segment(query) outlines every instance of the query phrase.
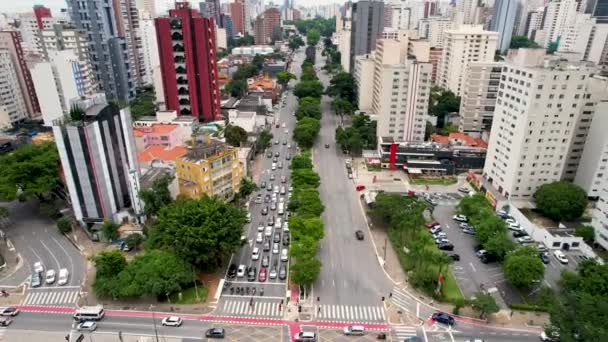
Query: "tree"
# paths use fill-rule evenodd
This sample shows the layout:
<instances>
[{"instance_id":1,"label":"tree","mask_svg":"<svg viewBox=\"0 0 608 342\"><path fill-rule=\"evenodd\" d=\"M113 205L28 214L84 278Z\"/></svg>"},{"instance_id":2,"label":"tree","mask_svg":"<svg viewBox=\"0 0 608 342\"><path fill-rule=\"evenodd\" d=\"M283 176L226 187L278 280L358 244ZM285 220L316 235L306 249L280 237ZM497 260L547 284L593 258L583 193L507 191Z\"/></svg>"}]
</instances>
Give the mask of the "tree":
<instances>
[{"instance_id":1,"label":"tree","mask_svg":"<svg viewBox=\"0 0 608 342\"><path fill-rule=\"evenodd\" d=\"M515 243L507 236L507 232L505 231L502 233L497 233L493 236L489 237L483 244L484 249L490 254L494 255L498 261L502 261L509 252L513 251L516 247Z\"/></svg>"},{"instance_id":2,"label":"tree","mask_svg":"<svg viewBox=\"0 0 608 342\"><path fill-rule=\"evenodd\" d=\"M447 114L453 112L458 112L460 107L460 97L456 96L452 91L444 89L437 87L433 87L431 90L430 102L429 105L429 114L438 117L438 127L443 127L443 123Z\"/></svg>"},{"instance_id":3,"label":"tree","mask_svg":"<svg viewBox=\"0 0 608 342\"><path fill-rule=\"evenodd\" d=\"M139 247L142 243L144 239L142 235L137 233L133 233L129 235L128 235L125 240L126 245L133 248L137 251Z\"/></svg>"},{"instance_id":4,"label":"tree","mask_svg":"<svg viewBox=\"0 0 608 342\"><path fill-rule=\"evenodd\" d=\"M354 104L356 100L356 88L355 81L352 74L345 72L341 72L337 74L330 80L330 84L327 89L327 95L337 98L345 99L352 104Z\"/></svg>"},{"instance_id":5,"label":"tree","mask_svg":"<svg viewBox=\"0 0 608 342\"><path fill-rule=\"evenodd\" d=\"M295 155L292 159L292 161L290 167L293 169L312 169L313 166L310 154L309 152L302 152Z\"/></svg>"},{"instance_id":6,"label":"tree","mask_svg":"<svg viewBox=\"0 0 608 342\"><path fill-rule=\"evenodd\" d=\"M324 236L324 224L320 217L305 218L297 216L289 218L289 226L291 234L294 239L298 239L302 237L308 237L312 238L316 241L321 240Z\"/></svg>"},{"instance_id":7,"label":"tree","mask_svg":"<svg viewBox=\"0 0 608 342\"><path fill-rule=\"evenodd\" d=\"M246 177L243 177L240 182L239 195L240 198L245 198L257 190L257 186L255 182L254 182L250 179Z\"/></svg>"},{"instance_id":8,"label":"tree","mask_svg":"<svg viewBox=\"0 0 608 342\"><path fill-rule=\"evenodd\" d=\"M535 248L529 247L522 247L510 253L506 256L503 268L506 279L514 286L518 288L528 288L542 280L544 276L544 265L538 256L538 252Z\"/></svg>"},{"instance_id":9,"label":"tree","mask_svg":"<svg viewBox=\"0 0 608 342\"><path fill-rule=\"evenodd\" d=\"M298 143L298 145L304 148L311 148L313 145L319 133L320 129L320 124L319 120L314 118L309 117L305 117L296 123L293 135L293 139Z\"/></svg>"},{"instance_id":10,"label":"tree","mask_svg":"<svg viewBox=\"0 0 608 342\"><path fill-rule=\"evenodd\" d=\"M542 185L534 195L537 207L544 215L556 221L569 221L580 217L583 213L587 204L587 196L585 191L579 186L567 181L559 181Z\"/></svg>"},{"instance_id":11,"label":"tree","mask_svg":"<svg viewBox=\"0 0 608 342\"><path fill-rule=\"evenodd\" d=\"M111 242L112 241L119 238L120 234L119 236L118 229L119 227L120 226L109 220L104 220L104 221L102 225L101 230L106 239Z\"/></svg>"},{"instance_id":12,"label":"tree","mask_svg":"<svg viewBox=\"0 0 608 342\"><path fill-rule=\"evenodd\" d=\"M307 187L317 188L320 184L320 178L318 174L314 170L310 169L292 169L292 182L293 186L298 188Z\"/></svg>"},{"instance_id":13,"label":"tree","mask_svg":"<svg viewBox=\"0 0 608 342\"><path fill-rule=\"evenodd\" d=\"M526 36L513 36L510 43L510 49L529 48L540 48L540 46L535 42L531 40Z\"/></svg>"},{"instance_id":14,"label":"tree","mask_svg":"<svg viewBox=\"0 0 608 342\"><path fill-rule=\"evenodd\" d=\"M162 208L159 212L157 222L150 231L148 241L149 247L171 250L186 261L204 269L214 269L222 263L224 259L239 248L241 243L242 228L245 224L246 214L244 210L237 208L231 204L225 203L219 199L204 196L199 199L179 199Z\"/></svg>"},{"instance_id":15,"label":"tree","mask_svg":"<svg viewBox=\"0 0 608 342\"><path fill-rule=\"evenodd\" d=\"M124 270L127 264L126 260L119 250L113 250L111 251L105 251L98 254L92 258L95 265L96 271L95 280L93 284L93 288L97 296L102 297L112 297L116 298L119 296L120 286L118 283L117 275Z\"/></svg>"},{"instance_id":16,"label":"tree","mask_svg":"<svg viewBox=\"0 0 608 342\"><path fill-rule=\"evenodd\" d=\"M56 222L56 224L60 232L65 234L66 233L70 232L72 229L71 224L69 219L65 217L60 217Z\"/></svg>"},{"instance_id":17,"label":"tree","mask_svg":"<svg viewBox=\"0 0 608 342\"><path fill-rule=\"evenodd\" d=\"M312 285L317 278L320 272L321 266L321 262L317 258L311 257L305 257L303 258L299 258L290 268L291 276L291 280L295 283L302 286L308 286Z\"/></svg>"},{"instance_id":18,"label":"tree","mask_svg":"<svg viewBox=\"0 0 608 342\"><path fill-rule=\"evenodd\" d=\"M476 229L476 234L475 236L476 240L483 244L485 244L491 237L498 236L505 236L507 229L505 222L499 217L491 213L489 214L484 214L480 216L476 216L470 221L475 225Z\"/></svg>"},{"instance_id":19,"label":"tree","mask_svg":"<svg viewBox=\"0 0 608 342\"><path fill-rule=\"evenodd\" d=\"M42 200L43 195L49 192L55 188L59 181L59 158L57 150L53 143L44 143L42 144L30 144L24 145L7 154L0 156L0 194L0 198L7 200L14 200L18 195L21 197L30 197L35 196Z\"/></svg>"},{"instance_id":20,"label":"tree","mask_svg":"<svg viewBox=\"0 0 608 342\"><path fill-rule=\"evenodd\" d=\"M260 131L258 138L258 145L261 149L265 149L271 146L273 137L273 134L267 129Z\"/></svg>"},{"instance_id":21,"label":"tree","mask_svg":"<svg viewBox=\"0 0 608 342\"><path fill-rule=\"evenodd\" d=\"M595 231L593 227L589 226L580 226L576 228L574 235L577 236L582 237L585 242L589 244L593 243L595 239Z\"/></svg>"},{"instance_id":22,"label":"tree","mask_svg":"<svg viewBox=\"0 0 608 342\"><path fill-rule=\"evenodd\" d=\"M315 46L317 45L319 41L321 36L319 31L316 29L310 29L306 34L306 40L309 46Z\"/></svg>"},{"instance_id":23,"label":"tree","mask_svg":"<svg viewBox=\"0 0 608 342\"><path fill-rule=\"evenodd\" d=\"M493 208L483 194L478 193L472 196L466 196L462 198L457 207L458 211L469 218L475 220L476 217L485 214L493 213Z\"/></svg>"},{"instance_id":24,"label":"tree","mask_svg":"<svg viewBox=\"0 0 608 342\"><path fill-rule=\"evenodd\" d=\"M445 124L443 128L439 129L437 133L444 136L449 136L450 133L455 133L459 131L458 127L455 125L449 122L446 124Z\"/></svg>"},{"instance_id":25,"label":"tree","mask_svg":"<svg viewBox=\"0 0 608 342\"><path fill-rule=\"evenodd\" d=\"M236 147L240 147L244 143L247 141L248 135L246 131L242 127L234 125L226 125L224 132L224 136L227 143L231 145Z\"/></svg>"},{"instance_id":26,"label":"tree","mask_svg":"<svg viewBox=\"0 0 608 342\"><path fill-rule=\"evenodd\" d=\"M288 42L288 46L292 51L296 50L300 47L304 46L305 45L303 40L302 40L301 36L297 35L293 35L295 36L290 37Z\"/></svg>"},{"instance_id":27,"label":"tree","mask_svg":"<svg viewBox=\"0 0 608 342\"><path fill-rule=\"evenodd\" d=\"M300 78L300 81L311 81L318 80L318 78L316 72L312 63L308 63L308 59L307 61L306 59L301 68L302 70Z\"/></svg>"},{"instance_id":28,"label":"tree","mask_svg":"<svg viewBox=\"0 0 608 342\"><path fill-rule=\"evenodd\" d=\"M289 249L289 253L291 257L298 258L307 258L305 257L311 258L315 256L317 249L318 244L318 240L316 240L312 237L306 236L297 236L297 239L294 235L294 238L290 245Z\"/></svg>"},{"instance_id":29,"label":"tree","mask_svg":"<svg viewBox=\"0 0 608 342\"><path fill-rule=\"evenodd\" d=\"M323 93L323 86L321 82L317 80L312 80L310 81L303 81L297 84L294 89L294 95L299 98L308 97L313 97L320 98Z\"/></svg>"},{"instance_id":30,"label":"tree","mask_svg":"<svg viewBox=\"0 0 608 342\"><path fill-rule=\"evenodd\" d=\"M321 113L320 102L318 98L310 97L304 97L299 100L298 108L296 112L296 119L300 120L305 117L311 117L317 119L321 119Z\"/></svg>"},{"instance_id":31,"label":"tree","mask_svg":"<svg viewBox=\"0 0 608 342\"><path fill-rule=\"evenodd\" d=\"M155 92L153 87L143 87L139 89L138 88L138 92L134 100L129 103L130 107L131 115L133 120L137 120L143 116L150 115L154 115L156 111L155 103L156 101L156 97Z\"/></svg>"},{"instance_id":32,"label":"tree","mask_svg":"<svg viewBox=\"0 0 608 342\"><path fill-rule=\"evenodd\" d=\"M83 109L76 105L72 105L69 112L70 119L74 121L82 121L85 115L85 111Z\"/></svg>"},{"instance_id":33,"label":"tree","mask_svg":"<svg viewBox=\"0 0 608 342\"><path fill-rule=\"evenodd\" d=\"M322 214L324 210L324 206L320 198L319 193L316 189L296 189L293 196L289 203L289 210L299 216L304 217L318 217Z\"/></svg>"},{"instance_id":34,"label":"tree","mask_svg":"<svg viewBox=\"0 0 608 342\"><path fill-rule=\"evenodd\" d=\"M246 80L242 79L234 79L225 85L225 87L226 91L232 96L237 98L241 98L247 94L248 87L247 84Z\"/></svg>"},{"instance_id":35,"label":"tree","mask_svg":"<svg viewBox=\"0 0 608 342\"><path fill-rule=\"evenodd\" d=\"M332 101L331 106L332 110L334 110L335 114L338 115L342 116L345 114L349 114L349 115L353 113L355 108L354 107L351 102L345 99L341 98L337 98Z\"/></svg>"},{"instance_id":36,"label":"tree","mask_svg":"<svg viewBox=\"0 0 608 342\"><path fill-rule=\"evenodd\" d=\"M244 33L246 34L242 37L236 40L235 45L238 46L250 46L255 44L255 40L253 36L252 36L247 33Z\"/></svg>"},{"instance_id":37,"label":"tree","mask_svg":"<svg viewBox=\"0 0 608 342\"><path fill-rule=\"evenodd\" d=\"M166 205L171 203L172 199L170 191L169 186L173 180L172 176L168 174L164 176L154 180L150 188L142 189L140 192L140 197L144 203L144 210L147 215L156 215L161 208Z\"/></svg>"},{"instance_id":38,"label":"tree","mask_svg":"<svg viewBox=\"0 0 608 342\"><path fill-rule=\"evenodd\" d=\"M285 71L278 71L276 75L278 83L285 89L290 80L295 79L296 79L296 76L293 74L289 72Z\"/></svg>"},{"instance_id":39,"label":"tree","mask_svg":"<svg viewBox=\"0 0 608 342\"><path fill-rule=\"evenodd\" d=\"M118 276L121 287L120 293L121 297L135 298L144 296L159 297L162 295L167 296L172 293L181 290L183 285L188 285L194 282L194 275L193 270L189 264L171 252L159 250L153 250L135 257Z\"/></svg>"},{"instance_id":40,"label":"tree","mask_svg":"<svg viewBox=\"0 0 608 342\"><path fill-rule=\"evenodd\" d=\"M480 318L483 318L490 314L498 312L500 309L496 302L494 298L490 293L479 292L474 295L475 298L471 301L471 307L475 310L480 313Z\"/></svg>"}]
</instances>

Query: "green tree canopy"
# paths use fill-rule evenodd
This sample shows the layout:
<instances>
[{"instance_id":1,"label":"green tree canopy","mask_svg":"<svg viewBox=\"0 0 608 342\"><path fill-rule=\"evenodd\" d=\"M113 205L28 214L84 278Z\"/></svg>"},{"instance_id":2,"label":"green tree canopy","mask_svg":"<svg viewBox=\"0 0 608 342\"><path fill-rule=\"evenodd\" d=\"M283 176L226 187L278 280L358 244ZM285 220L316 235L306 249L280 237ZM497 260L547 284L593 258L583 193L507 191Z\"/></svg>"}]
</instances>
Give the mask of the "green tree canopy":
<instances>
[{"instance_id":1,"label":"green tree canopy","mask_svg":"<svg viewBox=\"0 0 608 342\"><path fill-rule=\"evenodd\" d=\"M257 140L259 148L264 149L270 147L272 143L273 135L268 129L265 129L260 132Z\"/></svg>"},{"instance_id":2,"label":"green tree canopy","mask_svg":"<svg viewBox=\"0 0 608 342\"><path fill-rule=\"evenodd\" d=\"M60 217L56 222L57 227L60 232L65 234L66 233L70 232L72 229L71 224L69 219L65 217Z\"/></svg>"},{"instance_id":3,"label":"green tree canopy","mask_svg":"<svg viewBox=\"0 0 608 342\"><path fill-rule=\"evenodd\" d=\"M137 233L133 233L129 235L128 235L125 240L126 245L133 248L137 251L144 240L143 235Z\"/></svg>"},{"instance_id":4,"label":"green tree canopy","mask_svg":"<svg viewBox=\"0 0 608 342\"><path fill-rule=\"evenodd\" d=\"M246 215L245 211L217 199L205 196L200 199L179 199L164 207L159 211L157 223L150 231L148 241L151 247L175 251L175 253L186 261L204 269L214 269L220 265L224 259L239 248L241 244L242 227L245 225Z\"/></svg>"},{"instance_id":5,"label":"green tree canopy","mask_svg":"<svg viewBox=\"0 0 608 342\"><path fill-rule=\"evenodd\" d=\"M112 241L118 238L119 234L118 230L119 226L113 222L109 220L105 220L103 223L101 230L104 236L108 241Z\"/></svg>"},{"instance_id":6,"label":"green tree canopy","mask_svg":"<svg viewBox=\"0 0 608 342\"><path fill-rule=\"evenodd\" d=\"M352 103L345 99L339 98L332 100L331 107L333 111L334 109L335 114L341 116L345 114L349 114L347 115L353 114L355 108L352 104Z\"/></svg>"},{"instance_id":7,"label":"green tree canopy","mask_svg":"<svg viewBox=\"0 0 608 342\"><path fill-rule=\"evenodd\" d=\"M587 193L580 187L570 182L564 181L559 181L542 185L534 195L537 207L545 216L557 221L569 221L579 218L583 213L587 204Z\"/></svg>"},{"instance_id":8,"label":"green tree canopy","mask_svg":"<svg viewBox=\"0 0 608 342\"><path fill-rule=\"evenodd\" d=\"M304 41L302 40L301 36L297 35L293 35L295 36L291 36L288 41L288 47L293 51L305 45Z\"/></svg>"},{"instance_id":9,"label":"green tree canopy","mask_svg":"<svg viewBox=\"0 0 608 342\"><path fill-rule=\"evenodd\" d=\"M0 156L0 194L0 198L7 200L12 200L16 198L19 193L21 196L30 197L35 196L39 198L54 189L57 185L59 181L59 157L55 145L51 143L44 143L42 144L30 144L24 145L7 154Z\"/></svg>"},{"instance_id":10,"label":"green tree canopy","mask_svg":"<svg viewBox=\"0 0 608 342\"><path fill-rule=\"evenodd\" d=\"M134 100L130 102L130 110L133 120L137 120L143 116L150 115L155 115L156 110L155 105L156 98L154 88L152 87L143 87L138 89L137 94Z\"/></svg>"},{"instance_id":11,"label":"green tree canopy","mask_svg":"<svg viewBox=\"0 0 608 342\"><path fill-rule=\"evenodd\" d=\"M299 260L290 267L291 279L294 283L304 286L308 286L312 285L317 278L320 272L321 266L321 262L317 258L311 257L305 257L297 259Z\"/></svg>"},{"instance_id":12,"label":"green tree canopy","mask_svg":"<svg viewBox=\"0 0 608 342\"><path fill-rule=\"evenodd\" d=\"M299 98L308 97L314 97L319 98L322 96L324 88L321 82L317 80L312 80L310 81L303 81L297 84L294 89L294 95Z\"/></svg>"},{"instance_id":13,"label":"green tree canopy","mask_svg":"<svg viewBox=\"0 0 608 342\"><path fill-rule=\"evenodd\" d=\"M305 117L311 117L317 119L321 119L321 113L320 102L319 98L309 97L304 97L299 100L299 104L296 113L296 119L300 120Z\"/></svg>"},{"instance_id":14,"label":"green tree canopy","mask_svg":"<svg viewBox=\"0 0 608 342\"><path fill-rule=\"evenodd\" d=\"M513 36L511 39L510 45L509 49L530 48L541 48L538 44L531 40L526 36Z\"/></svg>"},{"instance_id":15,"label":"green tree canopy","mask_svg":"<svg viewBox=\"0 0 608 342\"><path fill-rule=\"evenodd\" d=\"M478 217L481 217L485 215L493 214L493 208L483 194L478 193L472 196L466 196L461 199L457 207L459 212L464 215L465 215L470 219L474 220Z\"/></svg>"},{"instance_id":16,"label":"green tree canopy","mask_svg":"<svg viewBox=\"0 0 608 342\"><path fill-rule=\"evenodd\" d=\"M296 79L296 76L293 74L289 72L285 71L280 71L276 73L277 81L284 89L286 87L290 80L295 79Z\"/></svg>"},{"instance_id":17,"label":"green tree canopy","mask_svg":"<svg viewBox=\"0 0 608 342\"><path fill-rule=\"evenodd\" d=\"M476 298L471 301L471 307L479 313L480 313L480 318L483 318L490 314L498 312L500 308L497 304L494 298L491 294L482 292L477 292L474 297Z\"/></svg>"},{"instance_id":18,"label":"green tree canopy","mask_svg":"<svg viewBox=\"0 0 608 342\"><path fill-rule=\"evenodd\" d=\"M144 210L147 215L156 215L161 208L167 204L171 203L172 199L170 191L169 186L173 179L168 173L164 176L154 180L150 188L142 189L140 192L140 197L144 203Z\"/></svg>"},{"instance_id":19,"label":"green tree canopy","mask_svg":"<svg viewBox=\"0 0 608 342\"><path fill-rule=\"evenodd\" d=\"M484 249L489 253L495 256L498 261L502 261L509 252L515 250L516 246L515 242L508 237L506 231L502 233L497 233L493 236L489 237L483 244Z\"/></svg>"},{"instance_id":20,"label":"green tree canopy","mask_svg":"<svg viewBox=\"0 0 608 342\"><path fill-rule=\"evenodd\" d=\"M236 147L240 147L244 143L247 141L248 135L246 131L242 127L234 125L226 125L224 132L224 136L227 143L231 145Z\"/></svg>"},{"instance_id":21,"label":"green tree canopy","mask_svg":"<svg viewBox=\"0 0 608 342\"><path fill-rule=\"evenodd\" d=\"M504 236L507 231L506 223L499 217L493 214L476 215L474 220L472 220L476 228L476 233L475 237L479 242L483 244L487 242L491 237L499 235L500 236Z\"/></svg>"},{"instance_id":22,"label":"green tree canopy","mask_svg":"<svg viewBox=\"0 0 608 342\"><path fill-rule=\"evenodd\" d=\"M110 251L105 251L98 254L92 258L96 269L96 276L93 284L93 288L97 296L102 297L112 297L116 298L119 297L120 286L118 282L117 275L124 270L127 265L126 259L119 250L114 250Z\"/></svg>"},{"instance_id":23,"label":"green tree canopy","mask_svg":"<svg viewBox=\"0 0 608 342\"><path fill-rule=\"evenodd\" d=\"M294 24L300 33L305 34L310 30L315 29L319 31L323 37L331 37L335 31L336 19L335 17L329 18L317 17L310 19L303 19L295 20Z\"/></svg>"},{"instance_id":24,"label":"green tree canopy","mask_svg":"<svg viewBox=\"0 0 608 342\"><path fill-rule=\"evenodd\" d=\"M319 41L321 36L320 32L316 29L310 29L306 34L306 39L309 46L313 46L317 45Z\"/></svg>"},{"instance_id":25,"label":"green tree canopy","mask_svg":"<svg viewBox=\"0 0 608 342\"><path fill-rule=\"evenodd\" d=\"M303 217L296 216L289 219L289 225L290 231L294 239L299 239L302 237L308 237L312 238L317 241L321 240L324 236L324 224L322 220L318 217L305 218Z\"/></svg>"},{"instance_id":26,"label":"green tree canopy","mask_svg":"<svg viewBox=\"0 0 608 342\"><path fill-rule=\"evenodd\" d=\"M356 99L356 88L355 81L351 73L344 72L340 72L333 77L330 81L330 84L327 89L327 94L333 97L347 100L349 102L354 106Z\"/></svg>"},{"instance_id":27,"label":"green tree canopy","mask_svg":"<svg viewBox=\"0 0 608 342\"><path fill-rule=\"evenodd\" d=\"M241 180L240 184L239 193L239 197L244 198L245 198L257 190L257 186L255 182L254 182L250 179L244 176Z\"/></svg>"},{"instance_id":28,"label":"green tree canopy","mask_svg":"<svg viewBox=\"0 0 608 342\"><path fill-rule=\"evenodd\" d=\"M304 148L308 148L312 147L319 133L320 129L320 121L317 119L309 117L305 117L299 121L298 121L295 127L293 135L293 139L297 142L299 146Z\"/></svg>"},{"instance_id":29,"label":"green tree canopy","mask_svg":"<svg viewBox=\"0 0 608 342\"><path fill-rule=\"evenodd\" d=\"M310 154L309 152L302 152L295 155L292 159L292 161L290 167L293 169L312 169L313 166Z\"/></svg>"},{"instance_id":30,"label":"green tree canopy","mask_svg":"<svg viewBox=\"0 0 608 342\"><path fill-rule=\"evenodd\" d=\"M233 79L225 85L225 89L230 95L231 96L238 98L240 98L244 97L247 93L248 89L247 81L242 79Z\"/></svg>"},{"instance_id":31,"label":"green tree canopy","mask_svg":"<svg viewBox=\"0 0 608 342\"><path fill-rule=\"evenodd\" d=\"M244 63L246 64L242 64L232 76L233 81L234 80L245 80L254 76L258 75L259 71L257 67L254 65L250 63Z\"/></svg>"},{"instance_id":32,"label":"green tree canopy","mask_svg":"<svg viewBox=\"0 0 608 342\"><path fill-rule=\"evenodd\" d=\"M319 193L316 189L307 189L309 188L300 189L296 188L288 206L290 211L295 213L297 216L306 217L318 217L322 214L324 210L324 206L320 198Z\"/></svg>"},{"instance_id":33,"label":"green tree canopy","mask_svg":"<svg viewBox=\"0 0 608 342\"><path fill-rule=\"evenodd\" d=\"M429 106L429 114L435 116L440 117L442 121L444 117L449 113L454 112L458 112L460 108L460 97L456 96L452 91L436 87L431 88L431 96Z\"/></svg>"},{"instance_id":34,"label":"green tree canopy","mask_svg":"<svg viewBox=\"0 0 608 342\"><path fill-rule=\"evenodd\" d=\"M316 240L312 237L308 236L294 236L294 238L290 245L289 252L290 256L297 258L311 258L315 256L317 250L318 244L318 240Z\"/></svg>"},{"instance_id":35,"label":"green tree canopy","mask_svg":"<svg viewBox=\"0 0 608 342\"><path fill-rule=\"evenodd\" d=\"M595 240L595 229L591 226L581 226L576 228L574 235L577 236L582 237L585 242L591 245Z\"/></svg>"},{"instance_id":36,"label":"green tree canopy","mask_svg":"<svg viewBox=\"0 0 608 342\"><path fill-rule=\"evenodd\" d=\"M292 183L294 187L302 188L307 187L317 188L320 184L320 177L314 170L310 169L292 169Z\"/></svg>"},{"instance_id":37,"label":"green tree canopy","mask_svg":"<svg viewBox=\"0 0 608 342\"><path fill-rule=\"evenodd\" d=\"M503 268L506 279L514 286L518 288L528 288L542 280L544 276L544 266L538 255L538 251L532 247L522 247L508 254L505 259Z\"/></svg>"}]
</instances>

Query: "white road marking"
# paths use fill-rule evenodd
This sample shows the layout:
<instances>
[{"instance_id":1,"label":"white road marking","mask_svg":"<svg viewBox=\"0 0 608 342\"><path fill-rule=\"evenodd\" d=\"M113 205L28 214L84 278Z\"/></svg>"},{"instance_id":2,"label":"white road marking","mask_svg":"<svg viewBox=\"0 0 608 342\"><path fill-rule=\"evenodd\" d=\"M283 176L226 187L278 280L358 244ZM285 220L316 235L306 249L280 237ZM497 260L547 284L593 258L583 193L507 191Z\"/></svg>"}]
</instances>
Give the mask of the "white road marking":
<instances>
[{"instance_id":1,"label":"white road marking","mask_svg":"<svg viewBox=\"0 0 608 342\"><path fill-rule=\"evenodd\" d=\"M473 272L476 272L476 270L472 262L469 263L469 264Z\"/></svg>"}]
</instances>

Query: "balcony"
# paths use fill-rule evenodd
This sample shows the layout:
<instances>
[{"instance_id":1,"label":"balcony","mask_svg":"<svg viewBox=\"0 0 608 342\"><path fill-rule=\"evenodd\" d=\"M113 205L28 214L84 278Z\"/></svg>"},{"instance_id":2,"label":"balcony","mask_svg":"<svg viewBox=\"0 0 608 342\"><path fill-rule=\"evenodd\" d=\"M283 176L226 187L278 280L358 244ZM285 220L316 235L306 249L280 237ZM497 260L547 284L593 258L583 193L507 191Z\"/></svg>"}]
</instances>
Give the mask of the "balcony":
<instances>
[{"instance_id":1,"label":"balcony","mask_svg":"<svg viewBox=\"0 0 608 342\"><path fill-rule=\"evenodd\" d=\"M175 44L173 47L173 51L178 52L184 52L184 47L180 44Z\"/></svg>"},{"instance_id":2,"label":"balcony","mask_svg":"<svg viewBox=\"0 0 608 342\"><path fill-rule=\"evenodd\" d=\"M188 108L184 108L180 109L180 115L191 115L191 110Z\"/></svg>"},{"instance_id":3,"label":"balcony","mask_svg":"<svg viewBox=\"0 0 608 342\"><path fill-rule=\"evenodd\" d=\"M178 95L188 95L189 93L187 88L185 87L180 87L178 90Z\"/></svg>"},{"instance_id":4,"label":"balcony","mask_svg":"<svg viewBox=\"0 0 608 342\"><path fill-rule=\"evenodd\" d=\"M185 57L183 56L175 56L174 58L174 62L177 63L184 63L185 61Z\"/></svg>"},{"instance_id":5,"label":"balcony","mask_svg":"<svg viewBox=\"0 0 608 342\"><path fill-rule=\"evenodd\" d=\"M178 66L175 70L177 74L186 74L186 68L182 66Z\"/></svg>"},{"instance_id":6,"label":"balcony","mask_svg":"<svg viewBox=\"0 0 608 342\"><path fill-rule=\"evenodd\" d=\"M181 30L182 28L182 24L180 20L178 19L175 19L170 22L171 29L177 30Z\"/></svg>"},{"instance_id":7,"label":"balcony","mask_svg":"<svg viewBox=\"0 0 608 342\"><path fill-rule=\"evenodd\" d=\"M187 99L183 98L179 100L180 107L181 106L188 106L190 105L190 101Z\"/></svg>"},{"instance_id":8,"label":"balcony","mask_svg":"<svg viewBox=\"0 0 608 342\"><path fill-rule=\"evenodd\" d=\"M187 85L188 83L187 79L181 76L177 78L177 84L182 85Z\"/></svg>"},{"instance_id":9,"label":"balcony","mask_svg":"<svg viewBox=\"0 0 608 342\"><path fill-rule=\"evenodd\" d=\"M171 38L172 36L172 40L177 41L182 41L183 39L183 35L179 32L174 32L173 34L172 32Z\"/></svg>"}]
</instances>

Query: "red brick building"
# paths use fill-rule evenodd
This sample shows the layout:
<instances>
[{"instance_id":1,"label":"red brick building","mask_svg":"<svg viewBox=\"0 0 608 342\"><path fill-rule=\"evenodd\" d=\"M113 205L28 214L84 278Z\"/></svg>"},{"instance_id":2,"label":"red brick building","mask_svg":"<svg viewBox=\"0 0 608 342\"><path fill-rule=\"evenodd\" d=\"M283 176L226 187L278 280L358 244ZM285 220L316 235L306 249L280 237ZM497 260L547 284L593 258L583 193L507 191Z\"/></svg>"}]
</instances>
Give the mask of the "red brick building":
<instances>
[{"instance_id":1,"label":"red brick building","mask_svg":"<svg viewBox=\"0 0 608 342\"><path fill-rule=\"evenodd\" d=\"M245 34L245 17L246 19L245 10L245 4L243 0L236 0L229 4L230 12L230 16L232 20L233 27L233 31L235 34L238 33Z\"/></svg>"}]
</instances>

